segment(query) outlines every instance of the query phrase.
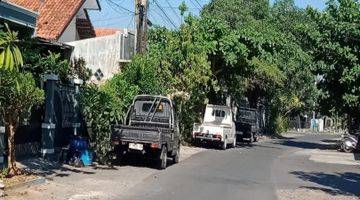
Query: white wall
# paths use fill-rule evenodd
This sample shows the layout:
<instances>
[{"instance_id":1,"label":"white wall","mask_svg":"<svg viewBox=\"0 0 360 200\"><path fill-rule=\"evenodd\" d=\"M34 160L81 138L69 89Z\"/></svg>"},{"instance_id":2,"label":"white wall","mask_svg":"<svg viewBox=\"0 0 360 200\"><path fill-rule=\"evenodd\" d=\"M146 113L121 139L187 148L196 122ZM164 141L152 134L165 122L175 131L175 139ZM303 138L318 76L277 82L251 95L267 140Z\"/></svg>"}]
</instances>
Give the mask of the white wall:
<instances>
[{"instance_id":1,"label":"white wall","mask_svg":"<svg viewBox=\"0 0 360 200\"><path fill-rule=\"evenodd\" d=\"M94 74L99 68L104 75L103 80L105 80L113 76L113 74L120 72L119 62L124 59L124 51L132 55L134 51L133 45L124 44L124 38L129 43L134 43L134 35L130 34L126 36L122 33L118 33L118 34L102 37L87 39L65 43L74 47L72 54L72 59L84 58L86 62L86 67L92 70ZM93 75L92 80L97 80Z\"/></svg>"},{"instance_id":2,"label":"white wall","mask_svg":"<svg viewBox=\"0 0 360 200\"><path fill-rule=\"evenodd\" d=\"M115 36L110 36L98 38L94 38L76 41L67 43L69 45L74 46L74 50L72 54L72 59L85 58L87 68L91 69L94 74L100 68L105 78L109 78L113 72L118 71L118 63L120 59L120 55L119 51L120 47L120 43L119 36L117 35Z\"/></svg>"},{"instance_id":3,"label":"white wall","mask_svg":"<svg viewBox=\"0 0 360 200\"><path fill-rule=\"evenodd\" d=\"M79 38L76 27L76 17L74 17L67 27L63 33L60 37L58 41L64 43L79 40Z\"/></svg>"}]
</instances>

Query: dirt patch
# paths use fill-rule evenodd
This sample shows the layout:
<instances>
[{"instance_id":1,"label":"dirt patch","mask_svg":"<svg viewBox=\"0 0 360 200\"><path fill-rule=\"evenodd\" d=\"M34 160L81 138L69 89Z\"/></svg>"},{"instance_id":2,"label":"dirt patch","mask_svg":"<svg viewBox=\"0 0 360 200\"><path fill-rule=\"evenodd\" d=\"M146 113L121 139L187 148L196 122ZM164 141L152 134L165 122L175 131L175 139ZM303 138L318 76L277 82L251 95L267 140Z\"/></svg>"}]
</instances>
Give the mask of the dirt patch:
<instances>
[{"instance_id":1,"label":"dirt patch","mask_svg":"<svg viewBox=\"0 0 360 200\"><path fill-rule=\"evenodd\" d=\"M180 157L180 161L182 161L190 157L195 154L205 151L207 149L195 147L183 146L181 146Z\"/></svg>"},{"instance_id":2,"label":"dirt patch","mask_svg":"<svg viewBox=\"0 0 360 200\"><path fill-rule=\"evenodd\" d=\"M350 196L337 194L332 194L326 191L319 190L305 189L296 189L294 190L279 190L277 191L277 195L279 200L315 200L313 199L320 200L358 200L358 197L354 196Z\"/></svg>"},{"instance_id":3,"label":"dirt patch","mask_svg":"<svg viewBox=\"0 0 360 200\"><path fill-rule=\"evenodd\" d=\"M27 182L35 180L38 178L36 175L30 174L25 174L21 175L15 176L11 178L4 178L3 181L5 185L5 188L10 187Z\"/></svg>"}]
</instances>

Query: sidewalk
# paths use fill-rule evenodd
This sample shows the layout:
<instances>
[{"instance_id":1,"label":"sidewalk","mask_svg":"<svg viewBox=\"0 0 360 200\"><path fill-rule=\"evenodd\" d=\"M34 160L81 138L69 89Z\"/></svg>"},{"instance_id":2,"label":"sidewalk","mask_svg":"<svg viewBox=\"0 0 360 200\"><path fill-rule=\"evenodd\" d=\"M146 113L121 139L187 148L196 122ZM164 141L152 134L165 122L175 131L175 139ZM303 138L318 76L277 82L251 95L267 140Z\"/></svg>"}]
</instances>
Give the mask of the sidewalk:
<instances>
[{"instance_id":1,"label":"sidewalk","mask_svg":"<svg viewBox=\"0 0 360 200\"><path fill-rule=\"evenodd\" d=\"M45 184L31 187L26 189L11 191L6 199L15 200L60 199L69 199L73 200L86 199L103 199L114 198L123 191L140 183L145 179L151 176L156 176L156 174L163 172L149 166L147 163L140 161L135 161L130 165L109 167L107 166L102 166L77 168L67 165L58 165L38 158L36 159L30 159L20 163L24 167L29 167L39 174L45 177L47 180ZM180 161L183 161L195 154L205 150L203 149L182 146Z\"/></svg>"}]
</instances>

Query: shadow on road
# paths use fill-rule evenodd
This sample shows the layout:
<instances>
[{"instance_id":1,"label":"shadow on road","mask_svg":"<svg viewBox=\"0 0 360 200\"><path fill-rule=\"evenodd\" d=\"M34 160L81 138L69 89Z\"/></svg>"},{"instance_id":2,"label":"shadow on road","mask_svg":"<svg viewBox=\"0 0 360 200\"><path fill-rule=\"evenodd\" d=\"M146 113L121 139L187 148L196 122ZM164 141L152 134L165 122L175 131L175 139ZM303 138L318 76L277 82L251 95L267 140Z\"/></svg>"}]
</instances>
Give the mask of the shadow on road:
<instances>
[{"instance_id":1,"label":"shadow on road","mask_svg":"<svg viewBox=\"0 0 360 200\"><path fill-rule=\"evenodd\" d=\"M117 166L127 166L142 167L147 168L158 169L158 160L154 158L147 157L142 155L129 153L130 154L126 154L120 159L114 160L112 163L112 165ZM168 157L167 162L167 167L169 167L173 165L174 163L171 158Z\"/></svg>"},{"instance_id":2,"label":"shadow on road","mask_svg":"<svg viewBox=\"0 0 360 200\"><path fill-rule=\"evenodd\" d=\"M27 159L20 161L21 165L27 170L31 171L31 172L44 177L47 178L53 175L59 177L64 177L68 176L72 173L80 173L89 175L94 174L95 174L95 172L87 171L80 168L76 168L65 165L60 164L56 162L52 162L45 159L39 158L29 158L31 159Z\"/></svg>"},{"instance_id":3,"label":"shadow on road","mask_svg":"<svg viewBox=\"0 0 360 200\"><path fill-rule=\"evenodd\" d=\"M356 160L360 160L360 153L354 153L354 159Z\"/></svg>"},{"instance_id":4,"label":"shadow on road","mask_svg":"<svg viewBox=\"0 0 360 200\"><path fill-rule=\"evenodd\" d=\"M254 144L251 146L263 148L274 149L283 149L281 148L276 146L272 146L260 144Z\"/></svg>"},{"instance_id":5,"label":"shadow on road","mask_svg":"<svg viewBox=\"0 0 360 200\"><path fill-rule=\"evenodd\" d=\"M359 184L360 182L360 174L356 173L349 172L343 173L337 173L331 174L333 173L313 172L309 172L295 171L290 173L305 181L315 183L322 186L316 187L303 186L302 188L305 188L315 190L320 190L324 192L328 193L332 195L351 195L360 196Z\"/></svg>"},{"instance_id":6,"label":"shadow on road","mask_svg":"<svg viewBox=\"0 0 360 200\"><path fill-rule=\"evenodd\" d=\"M341 141L338 139L325 139L321 140L322 142L327 143L333 144L337 144Z\"/></svg>"},{"instance_id":7,"label":"shadow on road","mask_svg":"<svg viewBox=\"0 0 360 200\"><path fill-rule=\"evenodd\" d=\"M285 140L281 142L278 144L291 147L295 147L305 149L312 149L329 150L336 150L338 149L338 145L333 143L321 143L302 141L289 140Z\"/></svg>"}]
</instances>

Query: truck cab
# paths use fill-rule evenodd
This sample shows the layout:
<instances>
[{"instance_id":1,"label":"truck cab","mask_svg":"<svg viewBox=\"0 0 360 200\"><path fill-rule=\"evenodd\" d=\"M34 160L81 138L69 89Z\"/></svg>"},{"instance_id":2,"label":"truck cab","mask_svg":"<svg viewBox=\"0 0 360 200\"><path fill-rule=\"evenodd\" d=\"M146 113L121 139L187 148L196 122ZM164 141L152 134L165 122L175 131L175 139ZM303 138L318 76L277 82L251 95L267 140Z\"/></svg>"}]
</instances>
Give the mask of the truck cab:
<instances>
[{"instance_id":1,"label":"truck cab","mask_svg":"<svg viewBox=\"0 0 360 200\"><path fill-rule=\"evenodd\" d=\"M135 97L132 104L129 108L126 119L124 120L124 124L115 126L114 127L111 139L113 145L117 156L121 156L127 153L136 153L145 155L158 161L158 167L161 169L165 169L167 164L167 159L168 157L172 158L175 163L179 162L180 150L180 137L178 121L176 115L174 105L171 99L163 96L147 95L140 95Z\"/></svg>"},{"instance_id":2,"label":"truck cab","mask_svg":"<svg viewBox=\"0 0 360 200\"><path fill-rule=\"evenodd\" d=\"M259 125L259 115L257 110L245 107L238 107L237 112L236 118L235 119L236 131L237 141L243 141L249 143L255 142L258 141Z\"/></svg>"},{"instance_id":3,"label":"truck cab","mask_svg":"<svg viewBox=\"0 0 360 200\"><path fill-rule=\"evenodd\" d=\"M202 124L194 124L193 129L192 136L195 143L199 144L206 143L210 143L220 145L221 148L225 150L229 144L230 145L235 148L236 144L236 136L235 125L233 119L233 113L231 107L226 106L214 105L208 104L206 107L204 116Z\"/></svg>"}]
</instances>

